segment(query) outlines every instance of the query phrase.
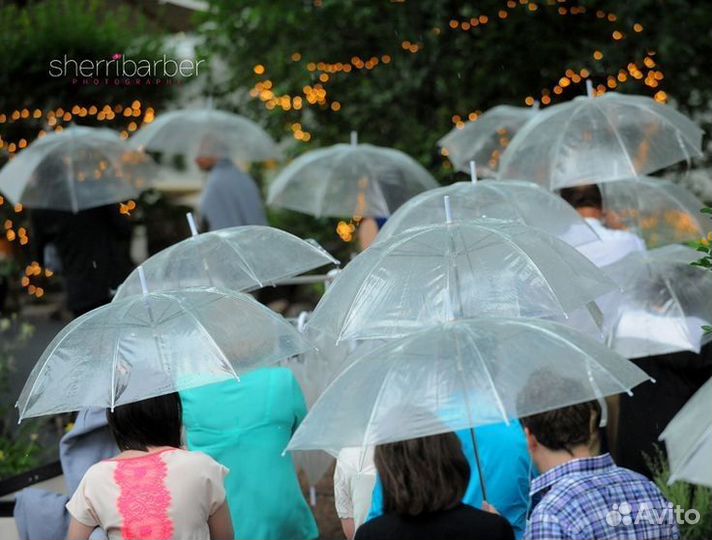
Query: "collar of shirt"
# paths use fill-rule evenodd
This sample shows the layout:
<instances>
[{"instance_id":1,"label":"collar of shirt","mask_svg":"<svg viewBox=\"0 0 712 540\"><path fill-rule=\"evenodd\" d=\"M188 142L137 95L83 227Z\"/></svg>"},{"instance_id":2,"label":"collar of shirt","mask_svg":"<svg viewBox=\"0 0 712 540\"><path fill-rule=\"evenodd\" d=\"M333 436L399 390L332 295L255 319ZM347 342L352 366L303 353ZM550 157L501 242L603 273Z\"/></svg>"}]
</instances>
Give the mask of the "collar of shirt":
<instances>
[{"instance_id":1,"label":"collar of shirt","mask_svg":"<svg viewBox=\"0 0 712 540\"><path fill-rule=\"evenodd\" d=\"M570 474L579 473L590 473L605 472L616 466L609 453L594 457L575 459L560 465L550 470L536 478L531 482L530 495L533 497L552 487L556 482Z\"/></svg>"}]
</instances>

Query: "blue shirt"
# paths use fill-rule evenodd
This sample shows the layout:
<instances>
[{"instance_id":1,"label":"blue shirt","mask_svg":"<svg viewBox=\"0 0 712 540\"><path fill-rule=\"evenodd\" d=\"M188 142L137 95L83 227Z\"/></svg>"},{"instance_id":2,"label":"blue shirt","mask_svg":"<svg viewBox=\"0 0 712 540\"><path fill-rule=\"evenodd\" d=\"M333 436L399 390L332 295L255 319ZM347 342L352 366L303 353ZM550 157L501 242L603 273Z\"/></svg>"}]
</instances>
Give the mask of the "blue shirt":
<instances>
[{"instance_id":1,"label":"blue shirt","mask_svg":"<svg viewBox=\"0 0 712 540\"><path fill-rule=\"evenodd\" d=\"M653 482L638 473L616 466L609 454L595 457L571 460L548 471L532 482L531 493L534 501L541 499L535 506L524 537L533 540L569 539L626 540L679 539L680 535L671 506ZM661 523L656 522L661 515Z\"/></svg>"},{"instance_id":2,"label":"blue shirt","mask_svg":"<svg viewBox=\"0 0 712 540\"><path fill-rule=\"evenodd\" d=\"M488 500L513 527L516 537L520 538L524 531L529 498L528 493L529 488L530 462L524 433L519 422L513 422L509 425L501 424L479 427L475 429L483 472L488 492ZM463 451L469 463L471 471L469 484L462 503L478 508L482 507L483 499L471 435L469 429L456 432L460 439ZM372 504L368 519L372 519L383 514L383 488L378 478L373 493Z\"/></svg>"}]
</instances>

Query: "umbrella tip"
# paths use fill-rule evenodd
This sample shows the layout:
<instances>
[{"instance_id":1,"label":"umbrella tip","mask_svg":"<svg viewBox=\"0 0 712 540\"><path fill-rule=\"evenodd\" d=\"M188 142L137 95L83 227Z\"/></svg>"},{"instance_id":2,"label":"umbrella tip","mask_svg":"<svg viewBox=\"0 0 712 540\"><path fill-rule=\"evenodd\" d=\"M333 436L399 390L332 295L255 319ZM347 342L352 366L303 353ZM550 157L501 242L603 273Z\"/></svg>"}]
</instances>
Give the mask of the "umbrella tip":
<instances>
[{"instance_id":1,"label":"umbrella tip","mask_svg":"<svg viewBox=\"0 0 712 540\"><path fill-rule=\"evenodd\" d=\"M358 143L358 132L354 130L350 132L350 141L351 145L356 146Z\"/></svg>"},{"instance_id":2,"label":"umbrella tip","mask_svg":"<svg viewBox=\"0 0 712 540\"><path fill-rule=\"evenodd\" d=\"M186 218L188 222L189 228L190 226L191 236L193 237L198 236L198 232L195 220L193 215L191 211L186 213Z\"/></svg>"},{"instance_id":3,"label":"umbrella tip","mask_svg":"<svg viewBox=\"0 0 712 540\"><path fill-rule=\"evenodd\" d=\"M446 194L443 198L443 201L445 212L446 223L448 224L452 223L452 212L450 200L450 196Z\"/></svg>"},{"instance_id":4,"label":"umbrella tip","mask_svg":"<svg viewBox=\"0 0 712 540\"><path fill-rule=\"evenodd\" d=\"M469 162L470 166L470 173L471 181L474 185L478 180L477 176L476 163L474 159Z\"/></svg>"},{"instance_id":5,"label":"umbrella tip","mask_svg":"<svg viewBox=\"0 0 712 540\"><path fill-rule=\"evenodd\" d=\"M142 265L140 265L137 269L143 295L148 295L149 292L145 275Z\"/></svg>"},{"instance_id":6,"label":"umbrella tip","mask_svg":"<svg viewBox=\"0 0 712 540\"><path fill-rule=\"evenodd\" d=\"M591 98L594 97L593 84L591 80L587 78L586 82L586 86L587 96Z\"/></svg>"}]
</instances>

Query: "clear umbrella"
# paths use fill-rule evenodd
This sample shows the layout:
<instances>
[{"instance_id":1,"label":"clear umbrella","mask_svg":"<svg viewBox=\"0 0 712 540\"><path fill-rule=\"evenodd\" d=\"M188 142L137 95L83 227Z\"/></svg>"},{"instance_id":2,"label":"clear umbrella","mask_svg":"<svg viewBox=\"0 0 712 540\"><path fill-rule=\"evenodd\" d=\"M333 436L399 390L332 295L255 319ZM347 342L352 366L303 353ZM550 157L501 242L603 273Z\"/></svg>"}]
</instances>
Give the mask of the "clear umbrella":
<instances>
[{"instance_id":1,"label":"clear umbrella","mask_svg":"<svg viewBox=\"0 0 712 540\"><path fill-rule=\"evenodd\" d=\"M325 216L340 217L387 217L409 198L423 191L437 187L437 183L429 173L411 157L397 150L364 144L354 144L341 144L308 152L294 160L276 177L269 189L268 204L301 212L319 217Z\"/></svg>"},{"instance_id":2,"label":"clear umbrella","mask_svg":"<svg viewBox=\"0 0 712 540\"><path fill-rule=\"evenodd\" d=\"M154 291L177 289L188 287L217 287L239 291L248 291L275 284L285 278L292 277L327 264L339 263L315 242L304 241L293 235L279 229L265 226L241 226L199 234L194 229L194 236L169 247L154 255L142 264L142 269ZM132 295L141 294L142 290L138 269L133 271L117 291L116 299L122 299Z\"/></svg>"},{"instance_id":3,"label":"clear umbrella","mask_svg":"<svg viewBox=\"0 0 712 540\"><path fill-rule=\"evenodd\" d=\"M641 177L602 184L600 186L607 222L616 228L621 227L631 230L644 239L648 247L652 248L670 244L696 241L707 236L712 230L712 222L699 212L705 204L684 187L664 179Z\"/></svg>"},{"instance_id":4,"label":"clear umbrella","mask_svg":"<svg viewBox=\"0 0 712 540\"><path fill-rule=\"evenodd\" d=\"M178 110L158 115L154 121L138 130L129 141L134 147L171 156L195 156L201 144L208 137L220 141L231 158L237 161L248 162L268 161L281 158L280 152L272 138L256 123L240 115L220 110L207 108Z\"/></svg>"},{"instance_id":5,"label":"clear umbrella","mask_svg":"<svg viewBox=\"0 0 712 540\"><path fill-rule=\"evenodd\" d=\"M446 150L448 158L453 164L456 170L469 173L469 162L474 160L477 164L479 175L487 177L494 176L498 168L501 155L519 129L537 113L539 109L500 105L488 110L476 120L467 122L462 128L456 127L438 141L438 145Z\"/></svg>"},{"instance_id":6,"label":"clear umbrella","mask_svg":"<svg viewBox=\"0 0 712 540\"><path fill-rule=\"evenodd\" d=\"M448 319L452 312L457 317L504 316L547 317L561 316L594 300L614 288L614 284L596 267L575 249L559 239L518 223L493 220L480 220L428 226L409 230L388 240L375 244L355 258L339 275L318 304L307 327L343 339L381 339L395 337Z\"/></svg>"},{"instance_id":7,"label":"clear umbrella","mask_svg":"<svg viewBox=\"0 0 712 540\"><path fill-rule=\"evenodd\" d=\"M540 229L565 241L571 245L576 246L599 240L598 236L576 211L562 199L533 183L521 181L502 182L489 180L474 182L459 182L449 186L430 190L415 196L398 209L389 219L378 234L377 241L382 241L411 228L445 222L445 213L442 196L449 195L453 214L459 220L470 220L480 218L493 218L517 222Z\"/></svg>"},{"instance_id":8,"label":"clear umbrella","mask_svg":"<svg viewBox=\"0 0 712 540\"><path fill-rule=\"evenodd\" d=\"M696 484L712 487L712 420L712 378L699 389L671 421L660 436L660 440L665 441L671 473L669 483L680 480Z\"/></svg>"},{"instance_id":9,"label":"clear umbrella","mask_svg":"<svg viewBox=\"0 0 712 540\"><path fill-rule=\"evenodd\" d=\"M73 126L59 133L52 133L36 140L5 165L0 172L0 189L8 199L15 203L21 203L29 208L62 210L74 212L136 198L141 192L149 187L158 169L147 155L132 149L113 131L108 129Z\"/></svg>"},{"instance_id":10,"label":"clear umbrella","mask_svg":"<svg viewBox=\"0 0 712 540\"><path fill-rule=\"evenodd\" d=\"M248 295L219 289L187 289L179 291L155 292L129 298L100 307L73 321L60 332L45 350L30 374L17 402L21 418L72 411L87 407L112 407L231 378L254 369L271 365L308 349L308 345L291 325Z\"/></svg>"},{"instance_id":11,"label":"clear umbrella","mask_svg":"<svg viewBox=\"0 0 712 540\"><path fill-rule=\"evenodd\" d=\"M669 245L642 253L633 253L616 263L605 268L606 273L618 284L623 292L602 302L605 307L604 329L609 344L615 351L628 358L638 358L688 350L699 353L701 346L712 339L710 335L704 336L702 326L712 323L712 280L705 269L689 265L700 256L695 250L679 245Z\"/></svg>"},{"instance_id":12,"label":"clear umbrella","mask_svg":"<svg viewBox=\"0 0 712 540\"><path fill-rule=\"evenodd\" d=\"M503 154L498 175L500 179L523 179L532 180L549 189L557 189L569 186L606 182L648 174L678 162L701 156L702 130L689 119L671 107L642 96L624 95L611 92L599 97L578 97L571 101L550 107L540 113L519 131Z\"/></svg>"},{"instance_id":13,"label":"clear umbrella","mask_svg":"<svg viewBox=\"0 0 712 540\"><path fill-rule=\"evenodd\" d=\"M287 450L323 449L335 455L341 448L374 445L497 423L623 392L648 379L644 372L606 347L566 326L542 320L489 318L450 321L387 343L377 350L355 355L352 362L321 396L291 439Z\"/></svg>"}]
</instances>

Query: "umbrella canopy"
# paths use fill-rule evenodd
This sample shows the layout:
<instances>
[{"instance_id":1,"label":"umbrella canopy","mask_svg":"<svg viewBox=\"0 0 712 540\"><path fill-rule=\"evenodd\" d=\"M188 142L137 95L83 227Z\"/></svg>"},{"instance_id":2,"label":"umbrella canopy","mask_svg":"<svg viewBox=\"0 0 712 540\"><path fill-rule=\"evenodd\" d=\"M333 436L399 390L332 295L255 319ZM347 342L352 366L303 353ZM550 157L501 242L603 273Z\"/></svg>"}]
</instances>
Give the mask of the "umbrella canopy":
<instances>
[{"instance_id":1,"label":"umbrella canopy","mask_svg":"<svg viewBox=\"0 0 712 540\"><path fill-rule=\"evenodd\" d=\"M481 220L428 226L409 230L388 240L375 244L355 258L339 275L318 304L306 327L343 339L387 339L449 319L454 312L456 317L507 316L546 317L559 316L590 302L614 288L614 284L596 267L575 249L559 239L518 223L493 220Z\"/></svg>"},{"instance_id":2,"label":"umbrella canopy","mask_svg":"<svg viewBox=\"0 0 712 540\"><path fill-rule=\"evenodd\" d=\"M275 284L281 280L306 272L327 264L340 264L315 242L304 241L287 232L267 226L239 226L196 235L167 248L154 255L143 263L142 269L154 291L178 289L189 287L217 287L238 291L248 291ZM143 294L138 269L135 269L117 291L115 301L134 295Z\"/></svg>"},{"instance_id":3,"label":"umbrella canopy","mask_svg":"<svg viewBox=\"0 0 712 540\"><path fill-rule=\"evenodd\" d=\"M642 253L633 253L604 270L620 287L623 293L603 302L605 316L604 327L609 345L617 352L628 358L646 357L687 350L699 352L702 345L711 340L712 336L704 336L701 326L712 323L712 276L704 269L689 265L701 255L693 249L678 245L669 245Z\"/></svg>"},{"instance_id":4,"label":"umbrella canopy","mask_svg":"<svg viewBox=\"0 0 712 540\"><path fill-rule=\"evenodd\" d=\"M336 217L387 217L409 198L421 192L439 186L433 177L411 157L397 150L365 144L339 144L326 148L307 152L293 161L276 177L269 190L268 204L301 212L319 217L327 216Z\"/></svg>"},{"instance_id":5,"label":"umbrella canopy","mask_svg":"<svg viewBox=\"0 0 712 540\"><path fill-rule=\"evenodd\" d=\"M438 145L447 151L447 155L456 170L469 173L469 161L475 161L480 175L486 177L494 176L499 166L500 157L511 140L521 127L537 113L539 109L518 107L506 105L500 105L488 110L476 120L467 122L461 127L456 127L438 141Z\"/></svg>"},{"instance_id":6,"label":"umbrella canopy","mask_svg":"<svg viewBox=\"0 0 712 540\"><path fill-rule=\"evenodd\" d=\"M323 394L292 437L287 449L322 449L335 453L345 447L380 444L502 422L627 391L649 378L644 372L606 347L563 325L541 320L488 318L450 321L385 344L377 350L355 355L353 361Z\"/></svg>"},{"instance_id":7,"label":"umbrella canopy","mask_svg":"<svg viewBox=\"0 0 712 540\"><path fill-rule=\"evenodd\" d=\"M141 192L149 187L157 171L153 161L145 154L132 149L111 129L73 126L59 133L52 133L36 140L5 165L0 172L0 190L13 203L21 203L29 208L61 210L74 212L136 198Z\"/></svg>"},{"instance_id":8,"label":"umbrella canopy","mask_svg":"<svg viewBox=\"0 0 712 540\"><path fill-rule=\"evenodd\" d=\"M690 120L669 106L660 104L650 98L609 92L600 97L578 97L571 101L550 107L538 114L517 133L502 157L498 179L526 179L535 181L549 190L563 187L605 182L644 175L693 157L701 157L702 130Z\"/></svg>"},{"instance_id":9,"label":"umbrella canopy","mask_svg":"<svg viewBox=\"0 0 712 540\"><path fill-rule=\"evenodd\" d=\"M571 245L577 246L599 240L598 236L578 213L562 199L533 183L522 181L503 182L488 180L475 182L459 182L449 186L435 189L419 194L408 201L391 216L378 234L378 241L382 241L411 228L446 222L443 196L450 196L453 215L459 220L469 220L481 218L493 218L510 221L515 221L540 229L565 241Z\"/></svg>"},{"instance_id":10,"label":"umbrella canopy","mask_svg":"<svg viewBox=\"0 0 712 540\"><path fill-rule=\"evenodd\" d=\"M671 473L669 483L681 480L696 484L712 487L712 425L712 378L699 389L671 421L660 436L660 440L665 441Z\"/></svg>"},{"instance_id":11,"label":"umbrella canopy","mask_svg":"<svg viewBox=\"0 0 712 540\"><path fill-rule=\"evenodd\" d=\"M235 377L250 370L271 365L287 357L306 351L309 347L296 330L278 315L261 305L249 295L218 289L187 289L179 291L155 292L129 298L100 307L74 320L61 331L45 350L30 374L17 402L21 418L79 410L86 407L112 407Z\"/></svg>"},{"instance_id":12,"label":"umbrella canopy","mask_svg":"<svg viewBox=\"0 0 712 540\"><path fill-rule=\"evenodd\" d=\"M609 224L631 230L644 239L648 247L652 248L670 244L696 241L707 236L712 230L712 222L699 211L706 205L686 189L669 181L656 178L641 177L602 184L600 186L606 218Z\"/></svg>"},{"instance_id":13,"label":"umbrella canopy","mask_svg":"<svg viewBox=\"0 0 712 540\"><path fill-rule=\"evenodd\" d=\"M180 155L194 157L206 138L219 142L221 157L229 157L237 161L248 162L268 161L281 158L280 153L274 141L258 124L240 115L216 109L187 109L168 112L157 116L153 122L141 128L131 137L130 142L133 146L144 150L173 156Z\"/></svg>"}]
</instances>

